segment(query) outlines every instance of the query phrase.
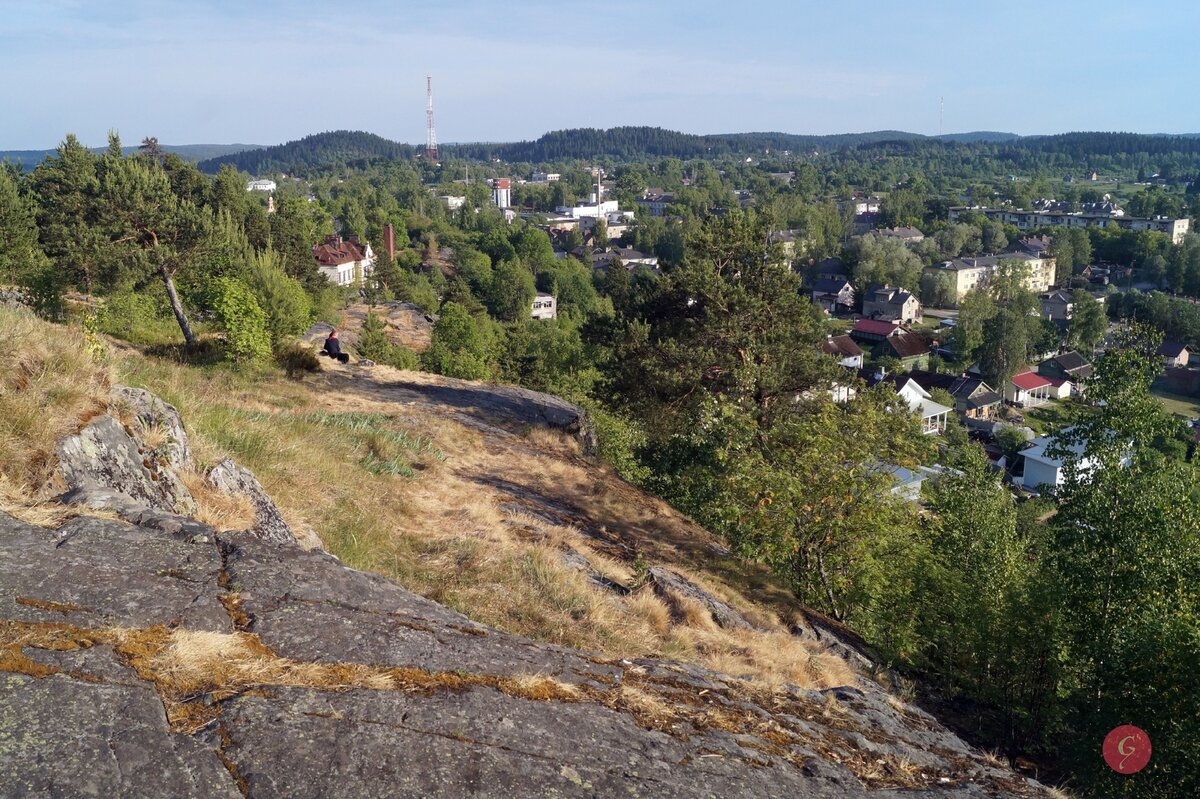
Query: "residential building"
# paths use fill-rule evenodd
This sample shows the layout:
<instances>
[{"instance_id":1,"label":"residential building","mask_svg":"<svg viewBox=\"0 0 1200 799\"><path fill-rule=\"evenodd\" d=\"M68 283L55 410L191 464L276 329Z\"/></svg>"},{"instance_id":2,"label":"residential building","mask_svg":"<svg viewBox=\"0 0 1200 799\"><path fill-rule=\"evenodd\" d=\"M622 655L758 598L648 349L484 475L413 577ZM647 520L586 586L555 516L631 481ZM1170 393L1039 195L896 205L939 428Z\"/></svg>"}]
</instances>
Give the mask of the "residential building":
<instances>
[{"instance_id":1,"label":"residential building","mask_svg":"<svg viewBox=\"0 0 1200 799\"><path fill-rule=\"evenodd\" d=\"M884 228L873 231L873 235L885 239L893 239L902 241L907 244L912 245L922 242L925 238L923 232L916 228L912 227L897 227L893 228Z\"/></svg>"},{"instance_id":2,"label":"residential building","mask_svg":"<svg viewBox=\"0 0 1200 799\"><path fill-rule=\"evenodd\" d=\"M869 347L873 347L883 342L886 338L894 336L906 331L904 327L898 323L868 319L859 319L854 324L849 334L852 339Z\"/></svg>"},{"instance_id":3,"label":"residential building","mask_svg":"<svg viewBox=\"0 0 1200 799\"><path fill-rule=\"evenodd\" d=\"M1042 257L1050 254L1049 251L1054 240L1049 235L1042 235L1040 236L1026 237L1019 240L1016 246L1028 254L1037 257Z\"/></svg>"},{"instance_id":4,"label":"residential building","mask_svg":"<svg viewBox=\"0 0 1200 799\"><path fill-rule=\"evenodd\" d=\"M921 419L923 432L927 434L939 434L945 430L948 415L952 409L933 400L930 394L908 375L903 373L886 374L883 370L872 372L860 371L860 375L868 387L873 387L882 383L890 384L894 388L897 395L904 400L910 410Z\"/></svg>"},{"instance_id":5,"label":"residential building","mask_svg":"<svg viewBox=\"0 0 1200 799\"><path fill-rule=\"evenodd\" d=\"M1176 342L1163 342L1159 349L1158 354L1162 357L1167 368L1182 368L1187 366L1190 355L1190 351L1186 345Z\"/></svg>"},{"instance_id":6,"label":"residential building","mask_svg":"<svg viewBox=\"0 0 1200 799\"><path fill-rule=\"evenodd\" d=\"M264 179L248 180L246 190L250 192L254 191L273 192L277 191L277 186L276 181Z\"/></svg>"},{"instance_id":7,"label":"residential building","mask_svg":"<svg viewBox=\"0 0 1200 799\"><path fill-rule=\"evenodd\" d=\"M855 298L855 293L853 288L847 280L819 279L813 286L811 296L812 302L830 314L845 313L853 309Z\"/></svg>"},{"instance_id":8,"label":"residential building","mask_svg":"<svg viewBox=\"0 0 1200 799\"><path fill-rule=\"evenodd\" d=\"M1014 481L1028 490L1042 491L1059 487L1065 482L1065 468L1068 461L1074 461L1079 475L1086 478L1095 467L1095 461L1084 456L1086 446L1084 442L1077 442L1062 448L1065 453L1051 455L1049 450L1057 450L1052 436L1042 436L1032 440L1027 448L1017 454L1018 461L1023 462L1022 476ZM1126 456L1122 461L1125 466L1129 462Z\"/></svg>"},{"instance_id":9,"label":"residential building","mask_svg":"<svg viewBox=\"0 0 1200 799\"><path fill-rule=\"evenodd\" d=\"M949 208L949 222L957 221L960 215L971 213L981 213L990 219L1015 226L1022 230L1030 230L1042 227L1059 226L1075 228L1085 228L1095 226L1114 226L1131 230L1147 230L1166 233L1175 244L1180 244L1190 228L1190 218L1174 219L1167 217L1141 218L1111 215L1107 213L1094 213L1074 212L1055 206L1053 210L1040 210L1028 211L1017 209L961 206Z\"/></svg>"},{"instance_id":10,"label":"residential building","mask_svg":"<svg viewBox=\"0 0 1200 799\"><path fill-rule=\"evenodd\" d=\"M1032 371L1024 371L1012 377L1005 386L1004 396L1007 401L1018 407L1034 407L1042 405L1049 401L1050 397L1052 384L1047 378Z\"/></svg>"},{"instance_id":11,"label":"residential building","mask_svg":"<svg viewBox=\"0 0 1200 799\"><path fill-rule=\"evenodd\" d=\"M910 410L920 418L923 432L928 435L939 434L945 431L948 415L952 409L933 400L930 394L915 381L910 378L904 381L897 391L898 395L908 403Z\"/></svg>"},{"instance_id":12,"label":"residential building","mask_svg":"<svg viewBox=\"0 0 1200 799\"><path fill-rule=\"evenodd\" d=\"M535 183L543 183L558 182L561 178L561 174L559 173L534 172L531 176L530 182Z\"/></svg>"},{"instance_id":13,"label":"residential building","mask_svg":"<svg viewBox=\"0 0 1200 799\"><path fill-rule=\"evenodd\" d=\"M928 368L931 351L929 347L919 335L906 329L902 329L900 333L888 337L875 347L875 353L881 356L894 358L898 360L904 369Z\"/></svg>"},{"instance_id":14,"label":"residential building","mask_svg":"<svg viewBox=\"0 0 1200 799\"><path fill-rule=\"evenodd\" d=\"M991 419L997 414L1003 403L1003 397L978 377L937 373L920 370L912 370L908 376L928 392L936 388L945 390L955 398L955 411L965 418L981 420Z\"/></svg>"},{"instance_id":15,"label":"residential building","mask_svg":"<svg viewBox=\"0 0 1200 799\"><path fill-rule=\"evenodd\" d=\"M1040 375L1053 379L1068 380L1079 386L1091 376L1093 370L1091 364L1076 351L1067 351L1054 356L1040 363L1037 370Z\"/></svg>"},{"instance_id":16,"label":"residential building","mask_svg":"<svg viewBox=\"0 0 1200 799\"><path fill-rule=\"evenodd\" d=\"M995 255L954 259L926 268L926 272L949 275L955 298L955 308L969 290L985 286L997 270L1002 261L1020 261L1027 269L1025 285L1029 290L1038 293L1047 292L1054 281L1055 261L1053 257L1037 257L1018 251Z\"/></svg>"},{"instance_id":17,"label":"residential building","mask_svg":"<svg viewBox=\"0 0 1200 799\"><path fill-rule=\"evenodd\" d=\"M466 204L466 196L440 195L439 199L446 205L448 210L453 211L460 209Z\"/></svg>"},{"instance_id":18,"label":"residential building","mask_svg":"<svg viewBox=\"0 0 1200 799\"><path fill-rule=\"evenodd\" d=\"M919 301L914 295L902 288L886 286L871 288L863 297L863 317L906 324L920 321L922 317Z\"/></svg>"},{"instance_id":19,"label":"residential building","mask_svg":"<svg viewBox=\"0 0 1200 799\"><path fill-rule=\"evenodd\" d=\"M558 214L565 216L570 216L576 219L582 219L586 217L596 218L603 217L607 220L610 215L621 214L617 200L606 200L598 203L594 202L580 203L573 206L560 206L555 209Z\"/></svg>"},{"instance_id":20,"label":"residential building","mask_svg":"<svg viewBox=\"0 0 1200 799\"><path fill-rule=\"evenodd\" d=\"M331 283L341 286L360 285L365 277L372 273L375 257L369 243L361 242L356 235L344 240L340 235L329 235L322 244L313 245L312 251L321 272Z\"/></svg>"},{"instance_id":21,"label":"residential building","mask_svg":"<svg viewBox=\"0 0 1200 799\"><path fill-rule=\"evenodd\" d=\"M1063 322L1070 320L1074 309L1074 301L1071 293L1058 289L1040 294L1040 298L1042 316L1052 321Z\"/></svg>"},{"instance_id":22,"label":"residential building","mask_svg":"<svg viewBox=\"0 0 1200 799\"><path fill-rule=\"evenodd\" d=\"M507 178L500 178L491 181L493 202L499 208L503 209L511 207L511 180Z\"/></svg>"},{"instance_id":23,"label":"residential building","mask_svg":"<svg viewBox=\"0 0 1200 799\"><path fill-rule=\"evenodd\" d=\"M644 253L631 248L621 248L609 249L593 248L590 253L586 251L578 254L586 262L590 259L593 269L606 270L610 267L614 260L618 260L626 269L631 270L641 266L647 267L653 270L658 270L658 260L657 256Z\"/></svg>"},{"instance_id":24,"label":"residential building","mask_svg":"<svg viewBox=\"0 0 1200 799\"><path fill-rule=\"evenodd\" d=\"M1059 400L1070 398L1073 393L1078 393L1076 384L1072 380L1062 378L1046 377L1050 383L1049 398Z\"/></svg>"},{"instance_id":25,"label":"residential building","mask_svg":"<svg viewBox=\"0 0 1200 799\"><path fill-rule=\"evenodd\" d=\"M822 352L837 358L840 365L854 369L863 369L863 350L847 334L838 336L828 336L821 346Z\"/></svg>"},{"instance_id":26,"label":"residential building","mask_svg":"<svg viewBox=\"0 0 1200 799\"><path fill-rule=\"evenodd\" d=\"M635 201L639 206L644 208L648 211L649 215L659 217L664 216L667 208L670 204L674 202L674 195L657 188L647 188L644 193L642 198Z\"/></svg>"},{"instance_id":27,"label":"residential building","mask_svg":"<svg viewBox=\"0 0 1200 799\"><path fill-rule=\"evenodd\" d=\"M551 320L556 318L557 314L557 307L556 298L552 295L538 292L532 302L531 315L533 319L540 320Z\"/></svg>"}]
</instances>

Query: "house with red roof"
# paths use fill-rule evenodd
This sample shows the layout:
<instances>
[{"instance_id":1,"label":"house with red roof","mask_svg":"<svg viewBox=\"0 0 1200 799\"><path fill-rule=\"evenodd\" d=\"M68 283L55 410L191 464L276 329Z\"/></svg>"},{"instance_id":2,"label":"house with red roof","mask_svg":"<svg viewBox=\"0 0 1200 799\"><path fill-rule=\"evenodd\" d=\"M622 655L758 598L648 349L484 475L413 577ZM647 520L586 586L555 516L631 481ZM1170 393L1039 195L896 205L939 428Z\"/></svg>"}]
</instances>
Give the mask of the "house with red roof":
<instances>
[{"instance_id":1,"label":"house with red roof","mask_svg":"<svg viewBox=\"0 0 1200 799\"><path fill-rule=\"evenodd\" d=\"M1034 407L1047 403L1053 394L1054 385L1049 379L1032 371L1027 370L1012 377L1005 385L1004 394L1006 400L1019 407Z\"/></svg>"},{"instance_id":2,"label":"house with red roof","mask_svg":"<svg viewBox=\"0 0 1200 799\"><path fill-rule=\"evenodd\" d=\"M361 285L363 279L372 272L375 260L374 254L369 243L361 242L357 236L350 236L347 240L338 235L326 236L325 242L313 246L312 251L319 269L331 283L341 286Z\"/></svg>"}]
</instances>

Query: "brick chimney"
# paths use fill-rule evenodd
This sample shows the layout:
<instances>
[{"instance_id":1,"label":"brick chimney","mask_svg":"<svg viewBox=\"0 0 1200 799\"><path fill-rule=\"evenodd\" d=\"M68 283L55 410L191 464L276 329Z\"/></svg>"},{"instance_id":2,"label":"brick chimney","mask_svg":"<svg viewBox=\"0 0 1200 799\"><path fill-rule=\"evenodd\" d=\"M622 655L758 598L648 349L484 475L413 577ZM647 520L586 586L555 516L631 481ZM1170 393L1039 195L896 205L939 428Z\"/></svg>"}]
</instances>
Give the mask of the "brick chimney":
<instances>
[{"instance_id":1,"label":"brick chimney","mask_svg":"<svg viewBox=\"0 0 1200 799\"><path fill-rule=\"evenodd\" d=\"M394 261L395 245L394 229L392 223L386 223L384 227L384 248L388 254L390 260Z\"/></svg>"}]
</instances>

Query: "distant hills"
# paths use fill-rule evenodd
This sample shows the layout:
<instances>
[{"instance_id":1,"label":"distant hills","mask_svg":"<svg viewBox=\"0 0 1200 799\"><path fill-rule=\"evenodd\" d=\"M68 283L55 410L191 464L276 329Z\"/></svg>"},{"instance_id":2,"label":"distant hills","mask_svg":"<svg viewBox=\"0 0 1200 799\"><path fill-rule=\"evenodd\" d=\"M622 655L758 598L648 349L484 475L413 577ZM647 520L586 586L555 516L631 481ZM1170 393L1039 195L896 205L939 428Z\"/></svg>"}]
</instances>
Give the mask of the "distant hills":
<instances>
[{"instance_id":1,"label":"distant hills","mask_svg":"<svg viewBox=\"0 0 1200 799\"><path fill-rule=\"evenodd\" d=\"M1078 132L1053 135L1023 136L1009 132L977 131L931 136L895 130L826 135L812 135L766 132L697 135L646 126L626 126L607 129L583 128L550 131L534 141L448 144L441 147L442 158L533 163L602 158L621 161L648 158L674 157L682 159L793 154L830 153L851 149L911 152L940 147L976 147L1019 155L1032 153L1059 154L1084 161L1090 156L1129 154L1200 153L1200 134L1149 134ZM355 166L381 160L408 160L420 154L422 148L361 131L340 130L320 133L275 146L235 144L163 146L167 150L197 163L200 169L213 174L225 163L254 175L282 173L299 174L336 167ZM54 150L0 151L0 160L7 158L29 170Z\"/></svg>"},{"instance_id":2,"label":"distant hills","mask_svg":"<svg viewBox=\"0 0 1200 799\"><path fill-rule=\"evenodd\" d=\"M263 149L263 145L253 144L186 144L184 145L159 145L165 151L175 153L185 160L193 162L198 162L234 153ZM45 150L0 150L0 162L7 160L17 164L23 169L31 170L48 156L54 153L55 149ZM136 146L121 148L126 155L139 151ZM106 147L92 148L95 153L105 152Z\"/></svg>"},{"instance_id":3,"label":"distant hills","mask_svg":"<svg viewBox=\"0 0 1200 799\"><path fill-rule=\"evenodd\" d=\"M832 135L805 135L774 132L697 135L653 127L631 126L606 129L587 128L551 131L533 141L509 143L466 143L442 145L442 157L534 163L604 157L621 160L649 157L705 158L733 155L761 155L767 151L778 153L827 152L886 142L930 140L927 136L894 130ZM213 173L226 163L252 174L296 173L339 165L351 165L378 159L410 158L420 153L420 148L360 131L334 131L312 135L276 146L221 155L199 162L199 169ZM946 141L1009 141L1020 137L1013 133L975 132L946 137Z\"/></svg>"}]
</instances>

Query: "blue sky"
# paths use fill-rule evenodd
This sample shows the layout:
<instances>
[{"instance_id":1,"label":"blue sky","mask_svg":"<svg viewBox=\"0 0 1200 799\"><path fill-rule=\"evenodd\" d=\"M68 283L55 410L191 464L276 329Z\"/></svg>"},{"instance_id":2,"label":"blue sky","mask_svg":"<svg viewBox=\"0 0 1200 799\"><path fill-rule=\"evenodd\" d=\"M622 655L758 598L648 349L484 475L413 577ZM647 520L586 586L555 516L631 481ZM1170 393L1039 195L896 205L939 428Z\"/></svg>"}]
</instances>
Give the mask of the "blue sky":
<instances>
[{"instance_id":1,"label":"blue sky","mask_svg":"<svg viewBox=\"0 0 1200 799\"><path fill-rule=\"evenodd\" d=\"M1108 0L1004 3L831 0L820 2L607 0L603 3L475 0L304 2L232 0L0 0L0 67L5 97L0 122L0 149L51 148L69 131L98 146L112 127L130 144L152 134L165 143L278 143L323 130L364 129L401 141L424 142L425 73L433 73L439 141L511 141L567 127L645 124L698 133L777 130L801 134L896 129L937 134L939 98L944 98L945 132L988 129L1031 134L1093 129L1199 133L1200 4L1172 0L1145 6Z\"/></svg>"}]
</instances>

